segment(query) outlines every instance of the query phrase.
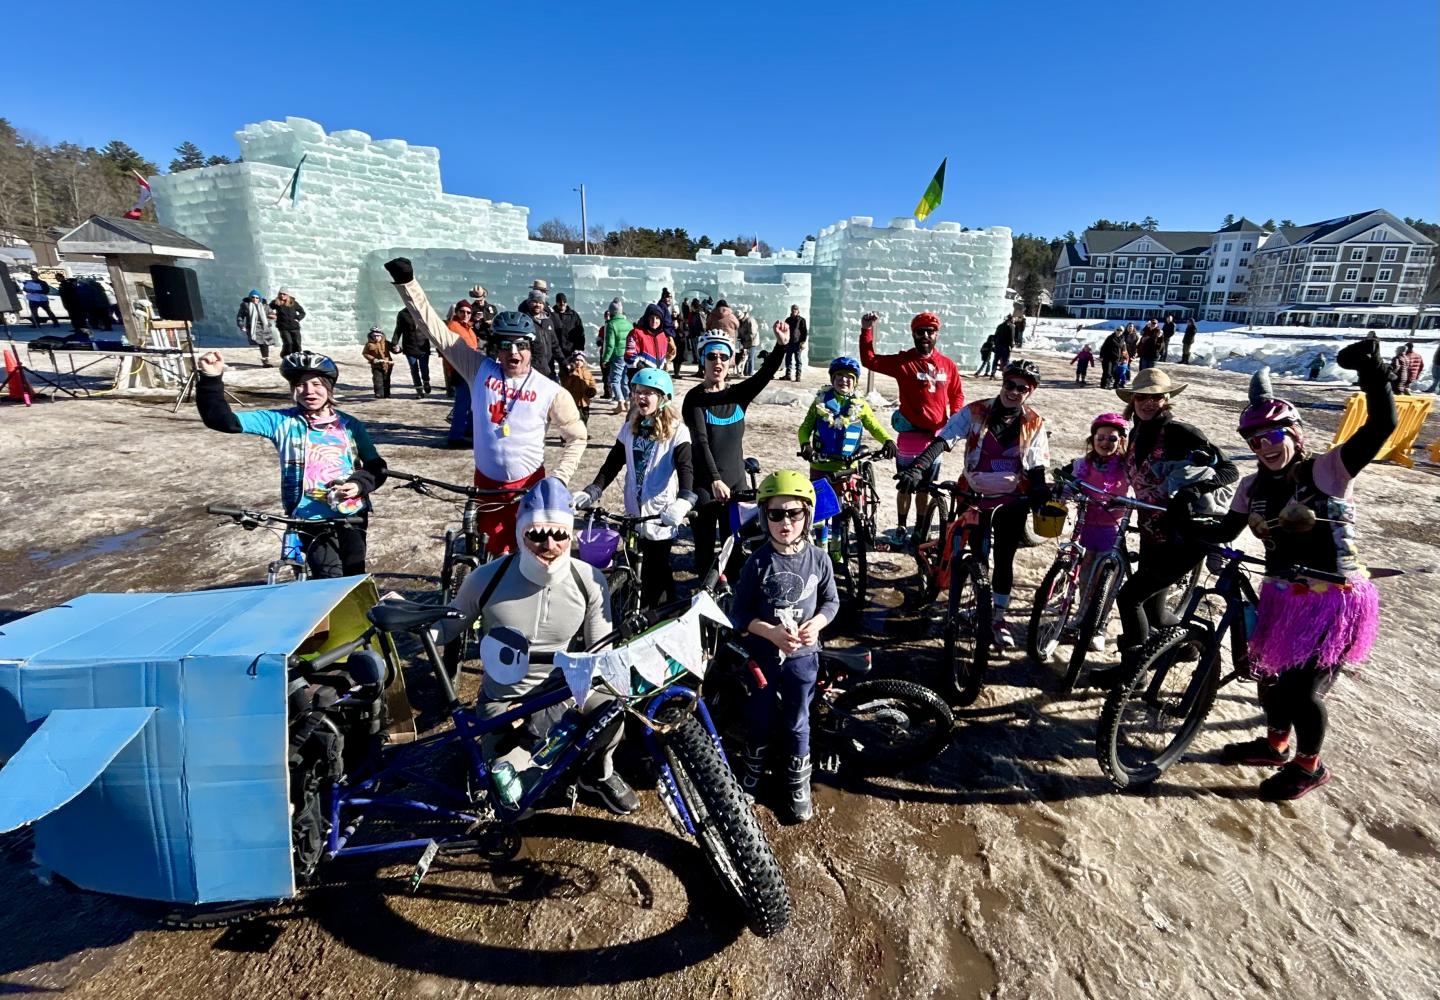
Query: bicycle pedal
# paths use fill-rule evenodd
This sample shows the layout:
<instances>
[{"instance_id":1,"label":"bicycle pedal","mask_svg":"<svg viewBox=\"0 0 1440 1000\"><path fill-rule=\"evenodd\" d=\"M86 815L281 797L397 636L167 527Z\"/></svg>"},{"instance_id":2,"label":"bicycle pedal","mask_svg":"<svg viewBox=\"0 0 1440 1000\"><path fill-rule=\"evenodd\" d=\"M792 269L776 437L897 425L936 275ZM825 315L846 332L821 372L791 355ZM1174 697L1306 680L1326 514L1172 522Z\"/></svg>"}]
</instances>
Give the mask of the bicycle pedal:
<instances>
[{"instance_id":1,"label":"bicycle pedal","mask_svg":"<svg viewBox=\"0 0 1440 1000\"><path fill-rule=\"evenodd\" d=\"M410 890L412 894L417 891L423 879L428 872L439 850L439 843L432 838L423 850L421 855L410 878Z\"/></svg>"}]
</instances>

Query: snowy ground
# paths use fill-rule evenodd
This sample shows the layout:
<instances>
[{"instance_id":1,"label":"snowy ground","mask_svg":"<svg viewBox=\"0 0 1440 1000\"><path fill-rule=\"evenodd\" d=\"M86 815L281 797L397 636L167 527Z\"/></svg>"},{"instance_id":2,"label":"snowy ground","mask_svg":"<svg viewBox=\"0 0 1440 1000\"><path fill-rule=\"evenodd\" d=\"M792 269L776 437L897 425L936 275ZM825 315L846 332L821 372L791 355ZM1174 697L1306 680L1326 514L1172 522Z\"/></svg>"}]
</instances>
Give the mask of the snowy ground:
<instances>
[{"instance_id":1,"label":"snowy ground","mask_svg":"<svg viewBox=\"0 0 1440 1000\"><path fill-rule=\"evenodd\" d=\"M1055 695L1051 671L1014 654L994 666L980 702L959 713L954 744L932 764L898 779L818 788L816 821L788 828L760 809L795 898L795 922L781 937L763 942L736 928L696 850L675 838L652 793L637 818L615 821L588 806L527 821L517 857L441 860L417 895L365 879L318 891L245 932L158 930L145 910L35 882L23 838L1 839L0 892L15 902L0 918L0 992L54 990L96 997L523 997L573 995L631 998L748 997L1433 997L1440 994L1435 902L1440 896L1440 792L1433 769L1440 742L1440 576L1440 473L1417 451L1414 471L1386 464L1358 479L1360 541L1368 563L1423 571L1381 581L1383 633L1366 671L1341 680L1331 700L1333 783L1296 804L1273 807L1253 798L1259 773L1215 764L1219 743L1257 730L1252 689L1228 687L1190 759L1142 794L1112 794L1092 756L1097 694ZM206 432L190 408L99 398L0 409L0 448L9 468L0 488L0 610L33 611L90 590L189 589L256 578L277 547L272 537L219 527L202 510L208 501L273 507L278 477L268 443ZM458 481L468 478L469 455L442 450L444 398L371 400L353 351L341 353L346 407L366 422L393 466ZM384 588L421 589L438 567L438 535L457 513L441 504L387 488L371 525L371 563ZM872 610L835 638L871 643L881 672L932 680L939 644L931 621L900 616L884 583L907 567L880 558ZM1179 408L1237 456L1245 451L1231 431L1247 382L1242 375L1195 366L1172 373L1191 384ZM1118 407L1114 395L1058 378L1034 398L1053 429L1057 462L1077 454L1090 415ZM753 408L747 442L766 468L793 464L802 390L779 382L774 403ZM1312 440L1328 439L1348 389L1281 379L1310 418ZM282 398L277 374L249 366L230 379L254 404L277 405ZM1016 601L1025 604L1054 552L1049 546L1021 552ZM596 413L581 482L599 466L618 419ZM1065 372L1066 355L1033 352L1046 372ZM1440 438L1440 417L1432 417L1421 443ZM423 705L432 692L418 678L413 693ZM991 385L970 380L972 398Z\"/></svg>"}]
</instances>

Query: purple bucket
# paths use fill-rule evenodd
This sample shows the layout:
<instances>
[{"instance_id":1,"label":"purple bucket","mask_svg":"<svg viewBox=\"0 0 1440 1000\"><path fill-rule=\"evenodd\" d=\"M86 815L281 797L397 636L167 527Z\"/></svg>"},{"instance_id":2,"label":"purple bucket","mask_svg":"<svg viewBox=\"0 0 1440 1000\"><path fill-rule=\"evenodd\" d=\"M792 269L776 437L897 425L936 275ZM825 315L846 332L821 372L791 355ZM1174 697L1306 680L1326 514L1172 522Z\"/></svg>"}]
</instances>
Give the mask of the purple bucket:
<instances>
[{"instance_id":1,"label":"purple bucket","mask_svg":"<svg viewBox=\"0 0 1440 1000\"><path fill-rule=\"evenodd\" d=\"M602 524L598 524L592 521L585 524L576 534L576 551L579 558L588 564L602 570L609 567L619 547L621 539L619 532Z\"/></svg>"}]
</instances>

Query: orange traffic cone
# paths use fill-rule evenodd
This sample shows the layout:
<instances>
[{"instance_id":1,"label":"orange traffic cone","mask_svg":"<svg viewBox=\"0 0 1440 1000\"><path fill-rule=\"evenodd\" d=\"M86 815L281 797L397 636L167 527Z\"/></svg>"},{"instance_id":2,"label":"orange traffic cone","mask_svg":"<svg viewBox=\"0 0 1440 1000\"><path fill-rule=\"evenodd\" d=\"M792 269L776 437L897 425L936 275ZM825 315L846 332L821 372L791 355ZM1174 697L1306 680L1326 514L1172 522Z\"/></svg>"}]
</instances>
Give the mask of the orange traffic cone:
<instances>
[{"instance_id":1,"label":"orange traffic cone","mask_svg":"<svg viewBox=\"0 0 1440 1000\"><path fill-rule=\"evenodd\" d=\"M31 405L32 390L28 383L23 369L15 352L7 348L3 351L6 373L4 384L8 387L9 398L21 401L27 406Z\"/></svg>"}]
</instances>

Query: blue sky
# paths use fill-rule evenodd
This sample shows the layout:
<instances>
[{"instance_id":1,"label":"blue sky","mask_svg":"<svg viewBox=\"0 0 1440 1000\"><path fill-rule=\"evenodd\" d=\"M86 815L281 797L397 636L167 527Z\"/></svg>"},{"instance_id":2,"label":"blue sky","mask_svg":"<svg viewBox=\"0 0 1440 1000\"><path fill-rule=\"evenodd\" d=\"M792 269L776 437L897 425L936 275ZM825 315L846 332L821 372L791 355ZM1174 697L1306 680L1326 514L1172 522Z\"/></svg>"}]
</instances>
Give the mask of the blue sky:
<instances>
[{"instance_id":1,"label":"blue sky","mask_svg":"<svg viewBox=\"0 0 1440 1000\"><path fill-rule=\"evenodd\" d=\"M1440 4L1427 0L1378 4L1209 0L1071 3L668 3L269 3L245 5L68 3L63 16L93 38L67 57L52 45L13 45L2 115L45 140L98 145L120 136L163 167L184 138L212 153L237 154L233 133L245 123L288 115L439 147L446 190L531 206L533 223L557 215L578 223L577 183L587 183L592 223L681 226L717 237L755 233L778 247L842 217L909 215L941 157L949 156L945 202L932 218L1054 235L1101 217L1137 220L1150 213L1167 229L1213 229L1227 212L1307 222L1382 206L1400 215L1440 219ZM83 70L109 40L127 45L92 78Z\"/></svg>"}]
</instances>

